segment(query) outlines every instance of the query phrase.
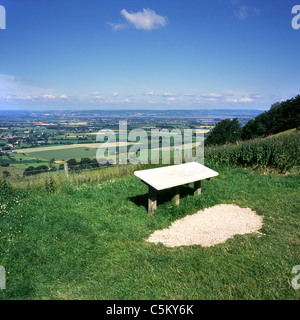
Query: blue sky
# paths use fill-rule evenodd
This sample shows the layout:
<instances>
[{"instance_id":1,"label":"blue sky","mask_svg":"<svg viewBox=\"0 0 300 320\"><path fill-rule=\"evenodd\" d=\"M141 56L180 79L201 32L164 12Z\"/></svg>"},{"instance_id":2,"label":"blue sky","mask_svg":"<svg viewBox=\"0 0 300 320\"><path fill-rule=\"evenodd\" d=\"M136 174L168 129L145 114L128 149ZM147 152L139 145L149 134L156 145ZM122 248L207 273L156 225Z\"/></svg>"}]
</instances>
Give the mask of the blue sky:
<instances>
[{"instance_id":1,"label":"blue sky","mask_svg":"<svg viewBox=\"0 0 300 320\"><path fill-rule=\"evenodd\" d=\"M6 8L6 29L0 30L0 109L198 109L215 108L268 109L272 103L290 98L300 93L300 79L299 74L300 30L292 29L292 9L300 0L153 0L149 1L139 0L84 0L0 0L0 4Z\"/></svg>"}]
</instances>

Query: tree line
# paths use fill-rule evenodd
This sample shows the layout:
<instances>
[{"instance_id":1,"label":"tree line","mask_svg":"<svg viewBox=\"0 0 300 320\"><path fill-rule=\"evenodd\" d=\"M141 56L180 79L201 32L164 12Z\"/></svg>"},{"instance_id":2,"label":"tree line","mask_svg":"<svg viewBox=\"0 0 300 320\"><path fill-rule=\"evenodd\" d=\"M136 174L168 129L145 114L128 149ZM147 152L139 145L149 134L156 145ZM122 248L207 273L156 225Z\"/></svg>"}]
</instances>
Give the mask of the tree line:
<instances>
[{"instance_id":1,"label":"tree line","mask_svg":"<svg viewBox=\"0 0 300 320\"><path fill-rule=\"evenodd\" d=\"M70 171L79 171L85 169L91 169L103 167L103 165L99 164L97 160L98 159L82 158L81 158L80 162L75 159L70 159L67 161L68 165ZM24 176L36 175L37 174L56 171L59 170L64 170L64 164L60 164L58 168L53 166L49 167L47 165L43 165L35 167L31 166L26 168L23 173Z\"/></svg>"}]
</instances>

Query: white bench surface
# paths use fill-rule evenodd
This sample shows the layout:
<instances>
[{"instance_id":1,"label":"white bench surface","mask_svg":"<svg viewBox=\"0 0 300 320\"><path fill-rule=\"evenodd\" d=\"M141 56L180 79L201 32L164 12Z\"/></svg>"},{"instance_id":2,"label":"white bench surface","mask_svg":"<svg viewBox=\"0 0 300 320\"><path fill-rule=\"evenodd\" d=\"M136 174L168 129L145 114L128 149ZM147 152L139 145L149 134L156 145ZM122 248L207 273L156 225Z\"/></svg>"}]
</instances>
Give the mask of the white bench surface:
<instances>
[{"instance_id":1,"label":"white bench surface","mask_svg":"<svg viewBox=\"0 0 300 320\"><path fill-rule=\"evenodd\" d=\"M175 165L144 170L136 171L135 170L134 174L146 183L158 191L182 185L197 181L208 179L213 177L218 176L218 172L215 171L197 162L191 162L178 165Z\"/></svg>"}]
</instances>

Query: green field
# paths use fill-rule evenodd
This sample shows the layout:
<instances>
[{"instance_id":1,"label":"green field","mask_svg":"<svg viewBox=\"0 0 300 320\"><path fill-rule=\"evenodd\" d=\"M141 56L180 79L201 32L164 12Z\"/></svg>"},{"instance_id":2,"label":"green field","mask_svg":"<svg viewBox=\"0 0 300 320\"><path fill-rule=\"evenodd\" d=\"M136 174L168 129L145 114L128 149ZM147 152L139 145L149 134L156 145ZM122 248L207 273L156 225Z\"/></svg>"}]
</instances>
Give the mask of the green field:
<instances>
[{"instance_id":1,"label":"green field","mask_svg":"<svg viewBox=\"0 0 300 320\"><path fill-rule=\"evenodd\" d=\"M77 147L79 148L67 149L56 150L46 151L32 152L31 155L44 160L49 160L54 158L56 160L66 160L74 158L74 159L78 159L87 157L91 158L95 158L97 149L95 148Z\"/></svg>"},{"instance_id":2,"label":"green field","mask_svg":"<svg viewBox=\"0 0 300 320\"><path fill-rule=\"evenodd\" d=\"M162 193L159 198L159 204L155 217L147 214L147 187L129 171L127 177L117 168L92 173L94 180L89 179L89 174L81 175L72 175L69 181L58 180L53 176L52 188L49 190L49 181L40 179L40 185L11 190L4 185L0 188L1 210L0 264L6 267L7 275L7 289L0 291L0 299L282 299L300 299L300 291L292 288L291 283L294 276L291 272L293 267L300 264L300 226L299 222L300 200L300 175L263 175L241 168L230 168L226 166L211 167L219 171L219 176L203 183L202 196L194 197L188 187L182 187L183 198L179 207L173 206L169 192ZM195 246L169 248L144 241L152 232L169 226L174 220L221 203L233 204L250 208L263 217L262 236L252 234L236 236L222 244L206 248Z\"/></svg>"}]
</instances>

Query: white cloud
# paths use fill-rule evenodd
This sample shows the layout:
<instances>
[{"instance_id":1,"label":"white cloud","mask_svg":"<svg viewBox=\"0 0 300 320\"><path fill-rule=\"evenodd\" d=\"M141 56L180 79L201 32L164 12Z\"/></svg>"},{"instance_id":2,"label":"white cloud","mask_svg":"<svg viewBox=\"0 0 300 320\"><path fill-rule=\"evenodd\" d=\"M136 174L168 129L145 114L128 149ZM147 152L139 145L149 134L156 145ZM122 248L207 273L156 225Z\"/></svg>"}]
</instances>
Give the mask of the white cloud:
<instances>
[{"instance_id":1,"label":"white cloud","mask_svg":"<svg viewBox=\"0 0 300 320\"><path fill-rule=\"evenodd\" d=\"M244 103L257 102L262 99L263 99L262 95L256 92L252 93L250 92L242 91L230 90L229 92L228 90L224 96L224 101L234 103Z\"/></svg>"},{"instance_id":2,"label":"white cloud","mask_svg":"<svg viewBox=\"0 0 300 320\"><path fill-rule=\"evenodd\" d=\"M111 28L112 30L116 31L126 29L130 26L129 25L124 23L116 24L108 22L107 23Z\"/></svg>"},{"instance_id":3,"label":"white cloud","mask_svg":"<svg viewBox=\"0 0 300 320\"><path fill-rule=\"evenodd\" d=\"M154 92L152 91L147 91L149 92L145 92L144 95L154 95Z\"/></svg>"},{"instance_id":4,"label":"white cloud","mask_svg":"<svg viewBox=\"0 0 300 320\"><path fill-rule=\"evenodd\" d=\"M244 20L248 18L249 16L253 14L258 15L260 13L260 9L246 6L241 6L234 12L234 16L240 20Z\"/></svg>"},{"instance_id":5,"label":"white cloud","mask_svg":"<svg viewBox=\"0 0 300 320\"><path fill-rule=\"evenodd\" d=\"M56 99L56 96L54 95L48 94L47 94L43 95L44 100L45 99L47 99L51 100Z\"/></svg>"},{"instance_id":6,"label":"white cloud","mask_svg":"<svg viewBox=\"0 0 300 320\"><path fill-rule=\"evenodd\" d=\"M155 13L156 12L150 9L143 9L143 11L141 11L134 13L130 13L126 10L124 9L121 11L121 15L126 19L129 24L133 25L136 29L141 30L147 30L147 31L160 28L166 26L167 22L167 18L159 15Z\"/></svg>"},{"instance_id":7,"label":"white cloud","mask_svg":"<svg viewBox=\"0 0 300 320\"><path fill-rule=\"evenodd\" d=\"M30 100L29 97L33 99L37 99L39 97L43 98L44 95L50 95L50 96L54 94L53 90L46 89L37 87L31 85L30 80L23 79L15 77L10 75L0 74L0 98L7 98L11 100L15 99Z\"/></svg>"},{"instance_id":8,"label":"white cloud","mask_svg":"<svg viewBox=\"0 0 300 320\"><path fill-rule=\"evenodd\" d=\"M222 97L222 95L214 93L209 93L211 94L203 94L202 97L211 98L218 98Z\"/></svg>"},{"instance_id":9,"label":"white cloud","mask_svg":"<svg viewBox=\"0 0 300 320\"><path fill-rule=\"evenodd\" d=\"M33 100L35 99L31 96L23 96L25 97L21 97L18 99L23 100ZM10 97L10 96L8 96L7 98L9 101Z\"/></svg>"},{"instance_id":10,"label":"white cloud","mask_svg":"<svg viewBox=\"0 0 300 320\"><path fill-rule=\"evenodd\" d=\"M182 95L184 95L185 96L190 97L194 97L197 95L193 93L186 93Z\"/></svg>"},{"instance_id":11,"label":"white cloud","mask_svg":"<svg viewBox=\"0 0 300 320\"><path fill-rule=\"evenodd\" d=\"M237 103L238 101L238 99L232 98L227 98L226 101L232 103Z\"/></svg>"},{"instance_id":12,"label":"white cloud","mask_svg":"<svg viewBox=\"0 0 300 320\"><path fill-rule=\"evenodd\" d=\"M253 102L254 99L246 97L241 97L243 98L228 98L227 97L226 102L235 103L246 103Z\"/></svg>"},{"instance_id":13,"label":"white cloud","mask_svg":"<svg viewBox=\"0 0 300 320\"><path fill-rule=\"evenodd\" d=\"M117 97L118 95L117 91L116 93L115 91L113 94L114 97Z\"/></svg>"},{"instance_id":14,"label":"white cloud","mask_svg":"<svg viewBox=\"0 0 300 320\"><path fill-rule=\"evenodd\" d=\"M259 94L252 94L251 97L253 99L262 99L262 96Z\"/></svg>"},{"instance_id":15,"label":"white cloud","mask_svg":"<svg viewBox=\"0 0 300 320\"><path fill-rule=\"evenodd\" d=\"M98 99L103 99L103 97L100 92L95 91L90 93L90 98L94 100L92 101L100 100Z\"/></svg>"},{"instance_id":16,"label":"white cloud","mask_svg":"<svg viewBox=\"0 0 300 320\"><path fill-rule=\"evenodd\" d=\"M253 99L246 97L242 98L238 101L240 102L249 103L247 102L252 102L253 100Z\"/></svg>"},{"instance_id":17,"label":"white cloud","mask_svg":"<svg viewBox=\"0 0 300 320\"><path fill-rule=\"evenodd\" d=\"M256 8L253 8L253 12L257 15L261 14L260 13L260 9Z\"/></svg>"},{"instance_id":18,"label":"white cloud","mask_svg":"<svg viewBox=\"0 0 300 320\"><path fill-rule=\"evenodd\" d=\"M206 98L203 100L210 102L214 102L218 100L215 98Z\"/></svg>"},{"instance_id":19,"label":"white cloud","mask_svg":"<svg viewBox=\"0 0 300 320\"><path fill-rule=\"evenodd\" d=\"M147 100L146 102L150 104L155 104L157 102L152 100Z\"/></svg>"},{"instance_id":20,"label":"white cloud","mask_svg":"<svg viewBox=\"0 0 300 320\"><path fill-rule=\"evenodd\" d=\"M170 97L168 96L173 96L173 94L171 93L166 92L161 95L166 97L167 96Z\"/></svg>"},{"instance_id":21,"label":"white cloud","mask_svg":"<svg viewBox=\"0 0 300 320\"><path fill-rule=\"evenodd\" d=\"M249 15L249 8L246 6L241 6L239 9L234 12L235 18L236 16L239 20L243 20L246 19Z\"/></svg>"}]
</instances>

